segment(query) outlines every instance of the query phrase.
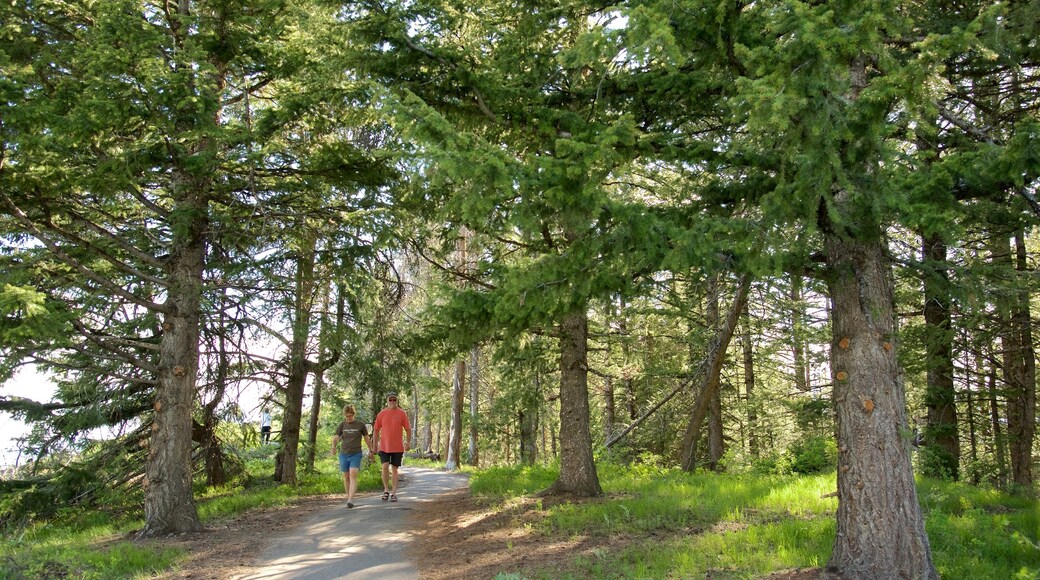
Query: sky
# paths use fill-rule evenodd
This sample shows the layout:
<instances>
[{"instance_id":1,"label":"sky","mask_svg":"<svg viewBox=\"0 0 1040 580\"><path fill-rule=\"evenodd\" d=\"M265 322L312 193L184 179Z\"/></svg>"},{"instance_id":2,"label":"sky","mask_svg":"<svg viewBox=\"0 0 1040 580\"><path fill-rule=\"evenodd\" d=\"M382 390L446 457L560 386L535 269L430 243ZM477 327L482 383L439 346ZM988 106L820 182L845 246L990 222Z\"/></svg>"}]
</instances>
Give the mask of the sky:
<instances>
[{"instance_id":1,"label":"sky","mask_svg":"<svg viewBox=\"0 0 1040 580\"><path fill-rule=\"evenodd\" d=\"M50 402L53 398L55 387L46 375L36 372L31 366L21 368L11 380L0 386L0 396L15 396L28 398L40 402ZM18 459L18 445L16 439L28 433L30 429L26 424L7 413L0 411L0 468L13 466ZM246 421L259 422L261 391L262 387L256 384L248 384L234 394L246 415Z\"/></svg>"},{"instance_id":2,"label":"sky","mask_svg":"<svg viewBox=\"0 0 1040 580\"><path fill-rule=\"evenodd\" d=\"M28 367L22 367L11 380L0 386L0 395L24 397L42 402L50 402L53 396L54 388L47 377ZM29 433L29 427L19 420L6 413L0 412L0 466L5 467L14 464L18 456L16 438Z\"/></svg>"}]
</instances>

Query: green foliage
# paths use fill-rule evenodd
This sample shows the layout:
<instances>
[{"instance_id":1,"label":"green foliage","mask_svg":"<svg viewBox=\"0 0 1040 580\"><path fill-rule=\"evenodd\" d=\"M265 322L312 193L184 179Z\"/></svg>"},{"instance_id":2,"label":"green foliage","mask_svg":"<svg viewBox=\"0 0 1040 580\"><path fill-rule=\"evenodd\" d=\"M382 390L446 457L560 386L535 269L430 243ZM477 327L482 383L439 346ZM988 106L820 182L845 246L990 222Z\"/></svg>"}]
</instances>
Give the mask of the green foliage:
<instances>
[{"instance_id":1,"label":"green foliage","mask_svg":"<svg viewBox=\"0 0 1040 580\"><path fill-rule=\"evenodd\" d=\"M789 458L791 472L798 474L813 474L835 469L837 464L837 444L833 436L814 436L798 440L788 449L787 454Z\"/></svg>"},{"instance_id":2,"label":"green foliage","mask_svg":"<svg viewBox=\"0 0 1040 580\"><path fill-rule=\"evenodd\" d=\"M529 494L546 489L554 482L558 475L558 468L542 466L513 466L511 467L496 467L480 470L472 475L470 479L470 490L473 495L495 497L510 497Z\"/></svg>"},{"instance_id":3,"label":"green foliage","mask_svg":"<svg viewBox=\"0 0 1040 580\"><path fill-rule=\"evenodd\" d=\"M536 529L550 541L581 536L644 538L631 541L622 549L594 552L593 556L578 556L563 570L524 569L524 578L653 578L698 577L720 574L735 578L759 578L785 569L822 567L828 559L835 532L833 514L837 500L828 496L836 486L835 474L772 476L741 474L689 473L661 467L652 458L629 465L600 464L600 477L606 496L599 501L553 504ZM954 483L923 479L919 484L919 495L937 567L944 577L985 578L1031 578L1040 567L1040 552L1037 548L1040 522L1035 500ZM495 497L507 507L511 499L543 480L552 480L552 472L526 472L515 468L478 471L470 477L476 495ZM510 485L511 477L518 477L523 483Z\"/></svg>"}]
</instances>

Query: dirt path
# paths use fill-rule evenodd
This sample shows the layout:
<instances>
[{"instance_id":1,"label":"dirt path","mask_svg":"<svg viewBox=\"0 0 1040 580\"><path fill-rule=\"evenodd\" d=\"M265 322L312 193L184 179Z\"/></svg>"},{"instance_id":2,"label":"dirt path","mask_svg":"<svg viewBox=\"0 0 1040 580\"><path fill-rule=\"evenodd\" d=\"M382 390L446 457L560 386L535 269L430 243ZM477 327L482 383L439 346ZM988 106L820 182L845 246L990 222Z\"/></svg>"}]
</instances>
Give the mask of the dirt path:
<instances>
[{"instance_id":1,"label":"dirt path","mask_svg":"<svg viewBox=\"0 0 1040 580\"><path fill-rule=\"evenodd\" d=\"M416 536L414 515L438 497L453 490L465 490L466 476L432 469L403 468L398 502L383 502L379 493L368 493L355 497L355 508L347 508L344 495L303 498L289 507L267 510L255 510L204 532L152 541L159 544L186 549L190 555L180 569L160 576L164 578L203 578L219 580L333 579L370 578L374 577L404 580L419 578L418 568L408 554Z\"/></svg>"}]
</instances>

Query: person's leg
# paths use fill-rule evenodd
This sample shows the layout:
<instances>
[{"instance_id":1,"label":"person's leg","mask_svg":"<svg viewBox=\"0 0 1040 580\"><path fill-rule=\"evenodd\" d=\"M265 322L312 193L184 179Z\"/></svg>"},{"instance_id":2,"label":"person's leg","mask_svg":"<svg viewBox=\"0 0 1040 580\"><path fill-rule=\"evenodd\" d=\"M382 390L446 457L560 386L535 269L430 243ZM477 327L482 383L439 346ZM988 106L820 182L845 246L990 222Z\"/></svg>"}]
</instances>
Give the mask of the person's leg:
<instances>
[{"instance_id":1,"label":"person's leg","mask_svg":"<svg viewBox=\"0 0 1040 580\"><path fill-rule=\"evenodd\" d=\"M387 500L390 493L389 480L390 479L389 472L391 458L390 454L380 450L379 453L381 464L381 475L384 491L382 499Z\"/></svg>"},{"instance_id":2,"label":"person's leg","mask_svg":"<svg viewBox=\"0 0 1040 580\"><path fill-rule=\"evenodd\" d=\"M358 474L359 470L352 467L349 471L349 485L347 493L348 504L352 504L354 497L356 493L358 482Z\"/></svg>"},{"instance_id":3,"label":"person's leg","mask_svg":"<svg viewBox=\"0 0 1040 580\"><path fill-rule=\"evenodd\" d=\"M345 493L349 493L349 465L348 456L340 452L338 455L340 471L341 471L343 479Z\"/></svg>"},{"instance_id":4,"label":"person's leg","mask_svg":"<svg viewBox=\"0 0 1040 580\"><path fill-rule=\"evenodd\" d=\"M394 465L392 467L392 494L396 495L396 491L397 489L399 476L398 471L398 466Z\"/></svg>"}]
</instances>

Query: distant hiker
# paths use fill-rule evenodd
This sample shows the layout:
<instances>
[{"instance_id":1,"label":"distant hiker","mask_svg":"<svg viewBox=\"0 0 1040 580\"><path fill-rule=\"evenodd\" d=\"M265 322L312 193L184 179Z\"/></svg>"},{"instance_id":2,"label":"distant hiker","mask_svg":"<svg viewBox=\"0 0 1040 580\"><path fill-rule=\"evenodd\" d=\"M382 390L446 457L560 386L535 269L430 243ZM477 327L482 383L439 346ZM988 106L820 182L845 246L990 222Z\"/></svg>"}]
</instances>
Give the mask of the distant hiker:
<instances>
[{"instance_id":1,"label":"distant hiker","mask_svg":"<svg viewBox=\"0 0 1040 580\"><path fill-rule=\"evenodd\" d=\"M261 444L267 444L270 440L272 421L271 415L266 407L263 407L261 411L260 426L261 424L260 437Z\"/></svg>"},{"instance_id":2,"label":"distant hiker","mask_svg":"<svg viewBox=\"0 0 1040 580\"><path fill-rule=\"evenodd\" d=\"M357 489L358 476L363 456L362 442L365 442L370 453L375 451L373 441L368 432L366 424L357 420L354 406L349 404L344 406L343 411L344 420L337 426L332 441L332 454L338 453L340 469L343 475L344 488L347 495L347 508L354 508L353 499Z\"/></svg>"},{"instance_id":3,"label":"distant hiker","mask_svg":"<svg viewBox=\"0 0 1040 580\"><path fill-rule=\"evenodd\" d=\"M387 407L378 414L375 421L373 431L382 466L382 480L384 488L382 499L397 502L398 470L401 465L404 452L409 449L409 442L411 435L411 427L406 413L398 407L398 399L396 393L390 393L387 398Z\"/></svg>"}]
</instances>

